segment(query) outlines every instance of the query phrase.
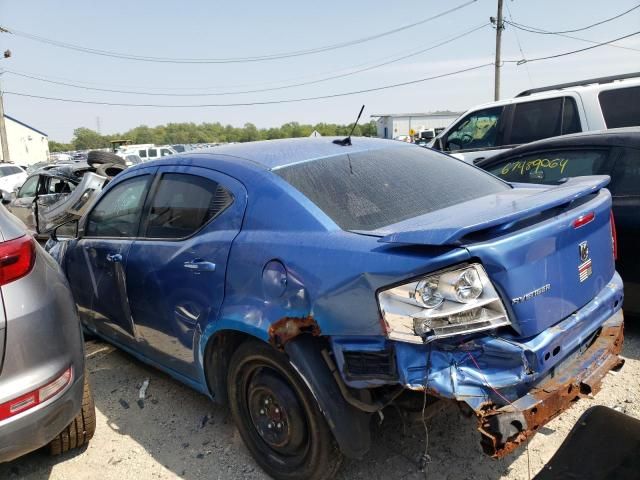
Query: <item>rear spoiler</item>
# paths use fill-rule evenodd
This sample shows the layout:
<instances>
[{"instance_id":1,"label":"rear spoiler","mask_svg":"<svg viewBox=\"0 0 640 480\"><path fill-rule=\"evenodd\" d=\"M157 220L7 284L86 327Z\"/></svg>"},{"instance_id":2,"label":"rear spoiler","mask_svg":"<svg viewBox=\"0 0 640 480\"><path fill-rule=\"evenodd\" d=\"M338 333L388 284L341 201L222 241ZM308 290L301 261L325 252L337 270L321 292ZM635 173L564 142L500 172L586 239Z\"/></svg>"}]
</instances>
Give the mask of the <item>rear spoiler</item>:
<instances>
[{"instance_id":1,"label":"rear spoiler","mask_svg":"<svg viewBox=\"0 0 640 480\"><path fill-rule=\"evenodd\" d=\"M607 185L610 180L609 176L572 177L560 186L542 189L537 188L520 188L447 207L378 231L356 233L383 237L378 241L385 243L411 245L455 245L468 234L511 223L568 203L598 191Z\"/></svg>"}]
</instances>

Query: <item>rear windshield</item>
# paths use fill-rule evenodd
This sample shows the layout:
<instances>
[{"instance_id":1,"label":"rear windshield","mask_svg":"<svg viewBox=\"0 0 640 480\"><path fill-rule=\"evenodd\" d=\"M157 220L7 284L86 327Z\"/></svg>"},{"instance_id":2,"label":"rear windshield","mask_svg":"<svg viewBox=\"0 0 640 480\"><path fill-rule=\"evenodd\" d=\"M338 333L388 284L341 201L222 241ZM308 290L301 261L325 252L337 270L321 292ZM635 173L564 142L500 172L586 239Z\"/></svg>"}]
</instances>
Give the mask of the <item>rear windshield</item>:
<instances>
[{"instance_id":1,"label":"rear windshield","mask_svg":"<svg viewBox=\"0 0 640 480\"><path fill-rule=\"evenodd\" d=\"M335 156L276 169L275 172L311 200L344 230L373 230L459 203L509 189L508 185L472 166L451 157L419 147L394 147L385 149Z\"/></svg>"}]
</instances>

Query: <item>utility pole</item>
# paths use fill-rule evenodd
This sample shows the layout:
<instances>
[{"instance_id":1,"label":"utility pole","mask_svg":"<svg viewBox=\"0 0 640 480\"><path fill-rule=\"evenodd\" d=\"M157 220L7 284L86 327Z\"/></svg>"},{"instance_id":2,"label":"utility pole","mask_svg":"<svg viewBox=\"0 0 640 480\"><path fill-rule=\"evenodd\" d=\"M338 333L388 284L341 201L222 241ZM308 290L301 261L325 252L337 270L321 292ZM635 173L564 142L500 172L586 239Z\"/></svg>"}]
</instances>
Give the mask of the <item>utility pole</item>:
<instances>
[{"instance_id":1,"label":"utility pole","mask_svg":"<svg viewBox=\"0 0 640 480\"><path fill-rule=\"evenodd\" d=\"M497 20L492 17L491 20L496 26L496 45L495 52L494 95L494 100L496 101L500 99L500 79L501 57L501 35L504 28L503 15L503 0L498 0Z\"/></svg>"},{"instance_id":2,"label":"utility pole","mask_svg":"<svg viewBox=\"0 0 640 480\"><path fill-rule=\"evenodd\" d=\"M9 162L10 160L8 144L5 121L4 113L3 98L1 87L0 88L0 140L2 147L2 162Z\"/></svg>"}]
</instances>

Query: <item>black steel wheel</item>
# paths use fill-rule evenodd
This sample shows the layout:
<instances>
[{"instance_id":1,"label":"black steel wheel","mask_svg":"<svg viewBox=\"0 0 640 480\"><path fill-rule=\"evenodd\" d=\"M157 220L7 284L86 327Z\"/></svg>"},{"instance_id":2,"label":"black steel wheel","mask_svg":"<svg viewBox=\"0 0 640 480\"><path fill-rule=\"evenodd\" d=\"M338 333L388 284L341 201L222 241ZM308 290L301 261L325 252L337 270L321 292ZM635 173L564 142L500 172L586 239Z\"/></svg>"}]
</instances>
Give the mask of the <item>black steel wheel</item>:
<instances>
[{"instance_id":1,"label":"black steel wheel","mask_svg":"<svg viewBox=\"0 0 640 480\"><path fill-rule=\"evenodd\" d=\"M286 356L269 345L258 341L249 341L241 344L232 357L229 368L227 381L230 407L235 422L245 443L256 460L267 473L277 479L305 479L320 480L334 477L342 461L342 455L332 434L309 389L291 366Z\"/></svg>"}]
</instances>

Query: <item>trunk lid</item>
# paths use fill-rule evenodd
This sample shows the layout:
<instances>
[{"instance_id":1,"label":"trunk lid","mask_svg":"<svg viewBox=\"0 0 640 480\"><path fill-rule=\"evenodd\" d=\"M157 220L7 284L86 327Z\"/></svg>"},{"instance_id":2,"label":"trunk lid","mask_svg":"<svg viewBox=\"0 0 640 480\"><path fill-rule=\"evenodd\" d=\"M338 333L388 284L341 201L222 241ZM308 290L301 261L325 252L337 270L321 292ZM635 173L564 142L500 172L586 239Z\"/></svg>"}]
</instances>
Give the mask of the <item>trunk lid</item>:
<instances>
[{"instance_id":1,"label":"trunk lid","mask_svg":"<svg viewBox=\"0 0 640 480\"><path fill-rule=\"evenodd\" d=\"M473 258L481 262L501 295L515 328L523 338L540 333L585 305L605 287L614 274L614 265L610 219L611 197L608 191L601 188L608 183L608 177L584 177L574 179L559 187L525 187L463 203L385 228L386 232L376 232L382 236L380 242L427 245L457 245L466 248Z\"/></svg>"}]
</instances>

